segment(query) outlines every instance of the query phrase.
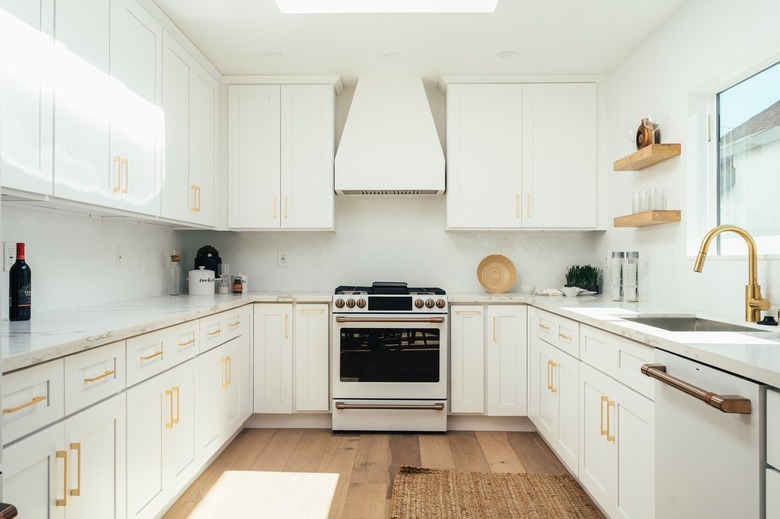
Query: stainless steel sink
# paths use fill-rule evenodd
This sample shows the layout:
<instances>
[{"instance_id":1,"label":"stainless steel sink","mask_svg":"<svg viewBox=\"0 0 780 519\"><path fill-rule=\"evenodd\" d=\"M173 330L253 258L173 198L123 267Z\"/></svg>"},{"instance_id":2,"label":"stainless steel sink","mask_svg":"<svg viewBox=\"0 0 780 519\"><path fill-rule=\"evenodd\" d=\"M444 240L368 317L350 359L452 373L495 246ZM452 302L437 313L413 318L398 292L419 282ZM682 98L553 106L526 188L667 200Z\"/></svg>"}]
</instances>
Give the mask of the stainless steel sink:
<instances>
[{"instance_id":1,"label":"stainless steel sink","mask_svg":"<svg viewBox=\"0 0 780 519\"><path fill-rule=\"evenodd\" d=\"M622 319L669 331L686 332L760 332L763 330L728 323L700 318L693 316L641 316L634 317L626 317Z\"/></svg>"}]
</instances>

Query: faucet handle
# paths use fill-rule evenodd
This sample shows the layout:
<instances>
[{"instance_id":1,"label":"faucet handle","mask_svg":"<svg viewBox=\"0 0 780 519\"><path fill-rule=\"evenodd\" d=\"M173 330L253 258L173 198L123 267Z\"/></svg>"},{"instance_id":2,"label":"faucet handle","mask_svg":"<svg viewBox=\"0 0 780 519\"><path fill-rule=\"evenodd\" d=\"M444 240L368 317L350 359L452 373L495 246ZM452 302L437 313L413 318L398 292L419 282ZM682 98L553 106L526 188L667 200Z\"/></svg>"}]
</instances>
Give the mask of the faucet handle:
<instances>
[{"instance_id":1,"label":"faucet handle","mask_svg":"<svg viewBox=\"0 0 780 519\"><path fill-rule=\"evenodd\" d=\"M749 307L753 309L757 309L763 311L767 311L770 307L770 302L768 299L758 298L750 299L748 303Z\"/></svg>"}]
</instances>

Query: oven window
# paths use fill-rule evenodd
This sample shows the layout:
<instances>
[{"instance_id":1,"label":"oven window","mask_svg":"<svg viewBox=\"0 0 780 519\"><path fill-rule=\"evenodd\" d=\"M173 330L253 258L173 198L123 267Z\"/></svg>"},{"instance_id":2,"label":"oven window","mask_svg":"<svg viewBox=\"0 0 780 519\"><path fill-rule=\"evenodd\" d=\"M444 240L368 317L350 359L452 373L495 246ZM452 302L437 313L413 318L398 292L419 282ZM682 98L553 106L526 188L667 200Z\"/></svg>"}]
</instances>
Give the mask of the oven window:
<instances>
[{"instance_id":1,"label":"oven window","mask_svg":"<svg viewBox=\"0 0 780 519\"><path fill-rule=\"evenodd\" d=\"M437 383L440 378L440 330L429 328L342 328L340 334L340 381L345 382L426 382Z\"/></svg>"}]
</instances>

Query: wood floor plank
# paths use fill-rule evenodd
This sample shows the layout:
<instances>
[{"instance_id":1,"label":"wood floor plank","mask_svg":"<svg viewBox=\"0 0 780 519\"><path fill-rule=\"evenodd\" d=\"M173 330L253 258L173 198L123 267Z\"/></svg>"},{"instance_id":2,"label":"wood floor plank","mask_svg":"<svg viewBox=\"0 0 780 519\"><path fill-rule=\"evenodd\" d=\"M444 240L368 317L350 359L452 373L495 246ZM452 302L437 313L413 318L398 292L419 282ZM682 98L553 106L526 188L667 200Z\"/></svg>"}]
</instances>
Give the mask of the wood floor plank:
<instances>
[{"instance_id":1,"label":"wood floor plank","mask_svg":"<svg viewBox=\"0 0 780 519\"><path fill-rule=\"evenodd\" d=\"M338 519L342 517L350 482L350 478L360 438L358 435L334 434L330 439L328 446L323 456L317 472L330 473L339 473L339 480L333 500L329 519Z\"/></svg>"},{"instance_id":2,"label":"wood floor plank","mask_svg":"<svg viewBox=\"0 0 780 519\"><path fill-rule=\"evenodd\" d=\"M390 498L392 491L392 482L401 465L420 466L421 462L419 445L419 435L406 433L404 434L394 434L390 436L390 454L389 465L387 471L389 484L387 490L387 497Z\"/></svg>"},{"instance_id":3,"label":"wood floor plank","mask_svg":"<svg viewBox=\"0 0 780 519\"><path fill-rule=\"evenodd\" d=\"M426 434L419 437L421 466L428 468L456 470L456 466L447 436L443 434Z\"/></svg>"},{"instance_id":4,"label":"wood floor plank","mask_svg":"<svg viewBox=\"0 0 780 519\"><path fill-rule=\"evenodd\" d=\"M380 519L386 516L386 495L387 483L350 483L348 495L344 507L342 518L347 519Z\"/></svg>"},{"instance_id":5,"label":"wood floor plank","mask_svg":"<svg viewBox=\"0 0 780 519\"><path fill-rule=\"evenodd\" d=\"M465 431L456 431L447 434L448 438L457 470L463 471L482 472L491 472L490 467L473 432Z\"/></svg>"},{"instance_id":6,"label":"wood floor plank","mask_svg":"<svg viewBox=\"0 0 780 519\"><path fill-rule=\"evenodd\" d=\"M478 431L474 434L493 473L522 473L527 471L520 461L512 448L508 443L507 438L507 433L503 431Z\"/></svg>"},{"instance_id":7,"label":"wood floor plank","mask_svg":"<svg viewBox=\"0 0 780 519\"><path fill-rule=\"evenodd\" d=\"M388 475L387 468L389 464L390 452L390 435L386 434L361 434L351 477L351 484L377 483L388 484Z\"/></svg>"},{"instance_id":8,"label":"wood floor plank","mask_svg":"<svg viewBox=\"0 0 780 519\"><path fill-rule=\"evenodd\" d=\"M325 451L328 446L332 434L329 429L304 429L302 435L285 466L283 471L302 472L316 472L321 462Z\"/></svg>"},{"instance_id":9,"label":"wood floor plank","mask_svg":"<svg viewBox=\"0 0 780 519\"><path fill-rule=\"evenodd\" d=\"M567 472L565 467L538 433L532 432L509 432L507 435L507 441L523 464L527 472L538 474L558 474Z\"/></svg>"},{"instance_id":10,"label":"wood floor plank","mask_svg":"<svg viewBox=\"0 0 780 519\"><path fill-rule=\"evenodd\" d=\"M303 429L277 429L275 434L266 445L260 456L257 456L250 466L250 470L261 471L282 471L290 458L303 433Z\"/></svg>"}]
</instances>

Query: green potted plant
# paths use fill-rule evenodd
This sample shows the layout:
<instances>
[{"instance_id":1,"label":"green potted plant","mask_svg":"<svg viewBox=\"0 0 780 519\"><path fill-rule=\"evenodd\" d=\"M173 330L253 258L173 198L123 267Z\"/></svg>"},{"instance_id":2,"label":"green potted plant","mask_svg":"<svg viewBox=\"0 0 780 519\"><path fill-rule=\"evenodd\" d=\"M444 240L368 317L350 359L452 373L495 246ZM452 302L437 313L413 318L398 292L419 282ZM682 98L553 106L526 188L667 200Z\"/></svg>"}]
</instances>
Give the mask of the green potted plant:
<instances>
[{"instance_id":1,"label":"green potted plant","mask_svg":"<svg viewBox=\"0 0 780 519\"><path fill-rule=\"evenodd\" d=\"M590 265L572 265L565 271L566 287L578 287L591 292L599 293L599 280L601 273L601 269Z\"/></svg>"}]
</instances>

